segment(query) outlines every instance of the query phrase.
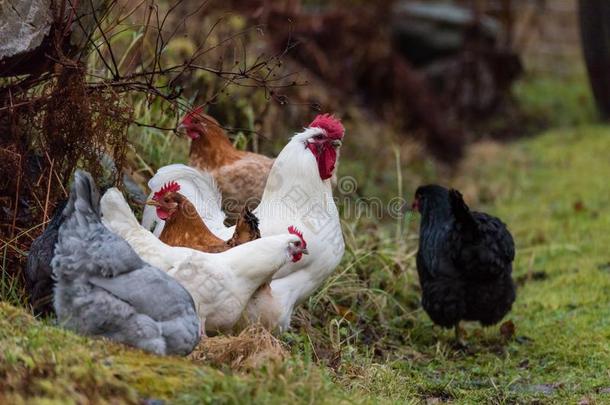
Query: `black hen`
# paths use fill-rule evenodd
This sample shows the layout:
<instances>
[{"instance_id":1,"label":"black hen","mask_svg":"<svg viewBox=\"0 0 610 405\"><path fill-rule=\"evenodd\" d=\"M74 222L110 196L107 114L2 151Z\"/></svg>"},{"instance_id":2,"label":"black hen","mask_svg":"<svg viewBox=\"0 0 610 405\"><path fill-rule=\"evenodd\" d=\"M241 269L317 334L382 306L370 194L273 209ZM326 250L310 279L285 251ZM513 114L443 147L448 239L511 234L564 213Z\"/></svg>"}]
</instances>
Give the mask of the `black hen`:
<instances>
[{"instance_id":1,"label":"black hen","mask_svg":"<svg viewBox=\"0 0 610 405\"><path fill-rule=\"evenodd\" d=\"M59 228L63 221L63 210L67 201L62 201L57 206L53 217L44 232L31 244L25 274L25 285L33 310L36 315L49 315L54 313L53 306L53 285L51 261L54 255L54 249L57 241Z\"/></svg>"},{"instance_id":2,"label":"black hen","mask_svg":"<svg viewBox=\"0 0 610 405\"><path fill-rule=\"evenodd\" d=\"M511 275L515 252L513 239L506 227L499 219L484 213L470 211L459 192L434 185L420 186L416 192L413 208L422 214L420 229L419 250L417 256L417 266L422 292L422 306L434 323L446 328L454 327L459 341L458 325L461 320L478 321L485 326L496 324L509 312L516 296L515 287Z\"/></svg>"}]
</instances>

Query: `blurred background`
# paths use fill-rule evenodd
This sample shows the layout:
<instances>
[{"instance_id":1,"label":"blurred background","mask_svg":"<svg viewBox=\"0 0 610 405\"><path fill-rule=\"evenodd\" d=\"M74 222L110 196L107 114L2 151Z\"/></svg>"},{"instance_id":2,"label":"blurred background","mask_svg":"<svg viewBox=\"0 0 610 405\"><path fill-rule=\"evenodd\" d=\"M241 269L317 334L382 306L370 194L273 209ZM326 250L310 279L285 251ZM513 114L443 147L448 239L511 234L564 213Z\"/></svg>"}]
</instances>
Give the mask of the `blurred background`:
<instances>
[{"instance_id":1,"label":"blurred background","mask_svg":"<svg viewBox=\"0 0 610 405\"><path fill-rule=\"evenodd\" d=\"M269 1L265 0L229 1L96 0L84 2L26 0L16 8L3 8L3 36L8 39L0 50L0 128L3 134L0 143L0 221L6 293L19 302L20 271L30 243L44 228L57 202L66 196L66 186L75 167L82 166L95 173L103 187L119 183L135 201L143 200L147 181L161 165L187 161L189 142L173 133L180 117L194 106L201 105L227 129L236 147L275 156L290 136L308 123L318 112L331 112L342 118L348 129L338 176L348 178L349 189L339 189L340 205L347 223L374 227L403 220L387 203L397 196L407 201L418 183L433 180L459 185L470 201L490 202L504 192L497 184L472 182L460 168L469 166L469 150L482 151L475 161L502 143L533 136L551 128L574 127L596 122L607 113L608 69L608 41L601 41L607 5L603 2L562 0L432 1ZM371 197L383 208L370 218L361 211Z\"/></svg>"},{"instance_id":2,"label":"blurred background","mask_svg":"<svg viewBox=\"0 0 610 405\"><path fill-rule=\"evenodd\" d=\"M577 0L423 1L254 1L225 2L110 0L74 3L60 0L50 11L45 1L21 1L20 10L3 9L4 17L12 22L3 26L3 35L10 40L0 53L1 89L4 174L31 168L30 180L6 176L0 192L8 207L1 213L2 233L14 236L16 224L31 224L43 200L53 205L61 188L54 181L65 182L78 162L100 174L101 151L114 160L115 171L108 181L122 181L117 172L125 171L141 185L160 165L186 160L187 142L171 133L179 118L190 106L201 105L229 130L238 147L275 155L288 136L320 112L333 112L345 119L350 135L342 162L357 179L362 195L380 194L388 175L387 164L399 151L401 163L415 169L403 177L419 180L428 171L457 167L469 143L486 139L506 141L529 136L554 126L575 126L600 118L589 84L582 45L587 44L600 111L607 111L607 49L602 33L603 2L580 1L586 29L581 36ZM53 190L35 196L38 203L19 201L37 190L21 190L33 179ZM20 27L18 15L27 15L35 29Z\"/></svg>"}]
</instances>

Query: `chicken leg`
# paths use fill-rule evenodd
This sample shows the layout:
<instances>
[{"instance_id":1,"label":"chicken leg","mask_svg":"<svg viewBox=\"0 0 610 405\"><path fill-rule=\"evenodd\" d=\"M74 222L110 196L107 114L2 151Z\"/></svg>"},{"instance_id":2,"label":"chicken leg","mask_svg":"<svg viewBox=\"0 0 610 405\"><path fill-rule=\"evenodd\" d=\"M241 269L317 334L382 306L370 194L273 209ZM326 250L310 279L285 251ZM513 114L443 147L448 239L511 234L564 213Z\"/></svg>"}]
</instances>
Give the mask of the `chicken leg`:
<instances>
[{"instance_id":1,"label":"chicken leg","mask_svg":"<svg viewBox=\"0 0 610 405\"><path fill-rule=\"evenodd\" d=\"M458 323L456 323L454 327L455 337L455 343L454 343L457 349L465 349L467 348L467 344L462 338L462 333L463 329L461 329L459 321Z\"/></svg>"}]
</instances>

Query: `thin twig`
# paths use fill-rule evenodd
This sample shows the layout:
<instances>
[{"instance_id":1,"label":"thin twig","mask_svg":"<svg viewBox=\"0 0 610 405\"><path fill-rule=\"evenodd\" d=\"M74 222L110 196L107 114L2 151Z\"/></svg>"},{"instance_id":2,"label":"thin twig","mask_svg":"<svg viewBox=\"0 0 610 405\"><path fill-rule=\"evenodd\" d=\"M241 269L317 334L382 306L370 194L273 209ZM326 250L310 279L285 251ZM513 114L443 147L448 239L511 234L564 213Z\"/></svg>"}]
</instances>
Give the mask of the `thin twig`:
<instances>
[{"instance_id":1,"label":"thin twig","mask_svg":"<svg viewBox=\"0 0 610 405\"><path fill-rule=\"evenodd\" d=\"M61 180L59 176L55 170L52 171L52 172L56 178L58 183L61 188L63 192L65 197L68 197L68 193L64 186L63 185ZM47 151L45 151L45 154L48 160L51 161L51 159Z\"/></svg>"},{"instance_id":2,"label":"thin twig","mask_svg":"<svg viewBox=\"0 0 610 405\"><path fill-rule=\"evenodd\" d=\"M14 236L14 231L15 231L17 215L19 210L19 202L21 182L22 172L22 155L15 152L11 152L18 157L18 166L17 181L15 198L14 207L14 211L11 228L11 237Z\"/></svg>"},{"instance_id":3,"label":"thin twig","mask_svg":"<svg viewBox=\"0 0 610 405\"><path fill-rule=\"evenodd\" d=\"M48 215L48 208L50 193L50 189L52 177L52 174L54 166L54 159L50 161L50 167L49 171L47 189L44 208L43 217L43 221L47 221ZM48 153L47 156L48 158Z\"/></svg>"}]
</instances>

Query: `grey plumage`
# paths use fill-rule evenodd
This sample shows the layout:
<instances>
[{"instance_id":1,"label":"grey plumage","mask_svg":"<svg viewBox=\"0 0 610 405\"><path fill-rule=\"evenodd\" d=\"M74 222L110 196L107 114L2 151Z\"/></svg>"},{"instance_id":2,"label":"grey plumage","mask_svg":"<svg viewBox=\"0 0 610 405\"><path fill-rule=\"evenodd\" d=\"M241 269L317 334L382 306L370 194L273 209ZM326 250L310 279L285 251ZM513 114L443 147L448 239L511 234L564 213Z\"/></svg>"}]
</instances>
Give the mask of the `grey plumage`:
<instances>
[{"instance_id":1,"label":"grey plumage","mask_svg":"<svg viewBox=\"0 0 610 405\"><path fill-rule=\"evenodd\" d=\"M101 336L159 354L174 354L185 355L191 352L199 340L200 323L191 296L179 283L162 271L142 261L125 240L108 230L101 222L99 207L99 193L90 175L82 171L77 171L71 191L70 198L63 213L64 221L60 228L52 264L55 281L54 306L61 325L82 334Z\"/></svg>"}]
</instances>

